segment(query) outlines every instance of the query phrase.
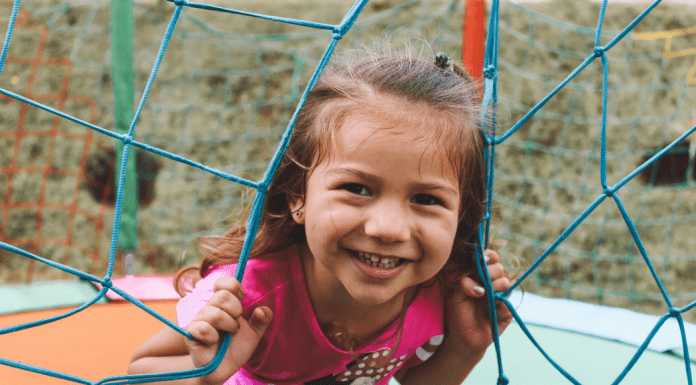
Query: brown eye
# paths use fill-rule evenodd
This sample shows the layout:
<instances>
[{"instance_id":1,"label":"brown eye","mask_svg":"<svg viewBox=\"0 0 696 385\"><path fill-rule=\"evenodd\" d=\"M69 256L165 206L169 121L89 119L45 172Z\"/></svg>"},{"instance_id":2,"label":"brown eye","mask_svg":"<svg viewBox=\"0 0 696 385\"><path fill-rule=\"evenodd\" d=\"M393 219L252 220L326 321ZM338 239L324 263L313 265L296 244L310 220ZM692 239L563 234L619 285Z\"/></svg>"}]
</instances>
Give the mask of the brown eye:
<instances>
[{"instance_id":1,"label":"brown eye","mask_svg":"<svg viewBox=\"0 0 696 385\"><path fill-rule=\"evenodd\" d=\"M435 197L431 195L425 194L418 194L411 199L411 202L414 203L422 205L435 205L442 204L442 201Z\"/></svg>"},{"instance_id":2,"label":"brown eye","mask_svg":"<svg viewBox=\"0 0 696 385\"><path fill-rule=\"evenodd\" d=\"M351 193L358 195L368 196L370 194L367 188L364 186L360 184L354 183L349 183L341 186L341 188Z\"/></svg>"}]
</instances>

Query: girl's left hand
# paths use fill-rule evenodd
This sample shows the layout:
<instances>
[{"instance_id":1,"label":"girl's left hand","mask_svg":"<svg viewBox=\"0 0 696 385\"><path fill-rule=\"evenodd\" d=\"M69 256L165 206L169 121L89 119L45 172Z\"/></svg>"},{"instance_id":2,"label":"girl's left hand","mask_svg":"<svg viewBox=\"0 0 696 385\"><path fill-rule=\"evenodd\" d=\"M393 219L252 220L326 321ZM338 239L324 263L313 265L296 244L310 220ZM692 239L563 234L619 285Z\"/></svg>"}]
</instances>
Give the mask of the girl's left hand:
<instances>
[{"instance_id":1,"label":"girl's left hand","mask_svg":"<svg viewBox=\"0 0 696 385\"><path fill-rule=\"evenodd\" d=\"M489 318L487 301L484 287L470 276L462 277L459 284L447 301L446 317L447 327L447 339L453 339L453 344L462 348L463 354L483 356L487 348L493 341ZM498 254L491 250L485 250L484 255L488 258L487 265L493 288L495 292L505 291L514 283L509 277L500 261ZM496 301L496 306L499 334L502 334L513 318L506 306L502 302Z\"/></svg>"}]
</instances>

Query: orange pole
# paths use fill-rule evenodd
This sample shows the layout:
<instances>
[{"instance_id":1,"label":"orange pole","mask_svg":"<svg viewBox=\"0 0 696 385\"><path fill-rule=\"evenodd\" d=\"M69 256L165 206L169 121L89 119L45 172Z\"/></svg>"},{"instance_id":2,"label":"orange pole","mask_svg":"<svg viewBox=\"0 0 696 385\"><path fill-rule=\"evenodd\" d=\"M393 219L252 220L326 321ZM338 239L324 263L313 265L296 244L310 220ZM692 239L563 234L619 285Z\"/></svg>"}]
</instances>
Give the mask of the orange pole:
<instances>
[{"instance_id":1,"label":"orange pole","mask_svg":"<svg viewBox=\"0 0 696 385\"><path fill-rule=\"evenodd\" d=\"M485 0L466 0L465 5L464 24L462 42L462 62L471 76L478 80L482 77L482 73L484 61L486 36L485 28L486 10L486 5Z\"/></svg>"}]
</instances>

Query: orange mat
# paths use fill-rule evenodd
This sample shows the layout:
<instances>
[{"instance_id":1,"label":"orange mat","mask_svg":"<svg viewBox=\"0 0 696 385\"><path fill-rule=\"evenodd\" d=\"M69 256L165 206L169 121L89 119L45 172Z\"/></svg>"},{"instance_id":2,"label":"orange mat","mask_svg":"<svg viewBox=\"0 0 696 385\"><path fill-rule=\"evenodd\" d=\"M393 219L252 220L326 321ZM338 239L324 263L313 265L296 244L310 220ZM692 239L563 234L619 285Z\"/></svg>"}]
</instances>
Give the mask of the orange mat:
<instances>
[{"instance_id":1,"label":"orange mat","mask_svg":"<svg viewBox=\"0 0 696 385\"><path fill-rule=\"evenodd\" d=\"M130 358L137 347L153 334L164 326L159 320L132 304L121 302L115 303L93 305L79 313L64 319L45 325L0 336L0 357L73 375L95 382L106 377L125 375ZM11 367L0 365L0 383L15 385L65 385L76 383ZM0 328L42 319L65 313L68 308L14 314L0 317ZM170 320L175 317L175 301L145 302L149 307Z\"/></svg>"}]
</instances>

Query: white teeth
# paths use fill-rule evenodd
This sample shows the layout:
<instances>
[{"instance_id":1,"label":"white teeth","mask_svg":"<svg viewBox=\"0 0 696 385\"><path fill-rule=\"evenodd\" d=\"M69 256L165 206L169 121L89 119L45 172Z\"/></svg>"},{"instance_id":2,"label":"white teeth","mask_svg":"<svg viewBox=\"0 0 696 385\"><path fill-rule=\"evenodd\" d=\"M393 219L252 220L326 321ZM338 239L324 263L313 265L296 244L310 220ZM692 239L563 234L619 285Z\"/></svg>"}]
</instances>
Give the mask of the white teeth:
<instances>
[{"instance_id":1,"label":"white teeth","mask_svg":"<svg viewBox=\"0 0 696 385\"><path fill-rule=\"evenodd\" d=\"M374 267L387 268L392 268L396 266L403 261L399 258L392 257L390 258L382 258L378 256L358 251L354 251L354 254L364 263Z\"/></svg>"}]
</instances>

